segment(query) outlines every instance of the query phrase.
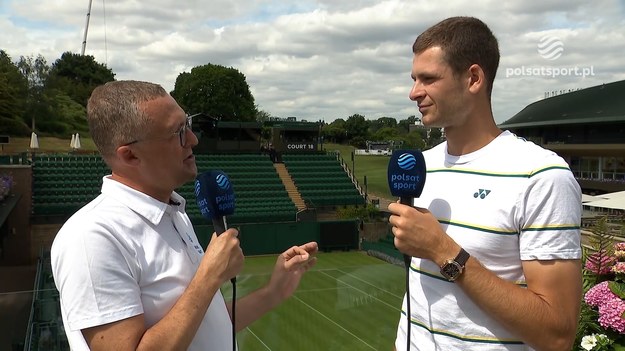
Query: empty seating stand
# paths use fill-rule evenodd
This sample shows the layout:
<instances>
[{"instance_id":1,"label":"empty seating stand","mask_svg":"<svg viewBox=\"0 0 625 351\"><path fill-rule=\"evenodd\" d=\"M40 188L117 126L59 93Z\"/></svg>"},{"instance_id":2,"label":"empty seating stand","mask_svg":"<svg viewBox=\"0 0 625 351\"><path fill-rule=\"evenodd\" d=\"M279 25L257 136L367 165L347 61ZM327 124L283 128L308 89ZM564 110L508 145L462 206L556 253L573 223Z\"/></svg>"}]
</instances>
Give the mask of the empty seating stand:
<instances>
[{"instance_id":1,"label":"empty seating stand","mask_svg":"<svg viewBox=\"0 0 625 351\"><path fill-rule=\"evenodd\" d=\"M40 350L57 350L61 351L70 350L69 345L64 331L60 308L60 304L59 295L53 280L50 259L49 251L41 252L38 262L33 294L33 300L25 340L24 350L29 350L33 351Z\"/></svg>"},{"instance_id":2,"label":"empty seating stand","mask_svg":"<svg viewBox=\"0 0 625 351\"><path fill-rule=\"evenodd\" d=\"M289 197L268 156L257 154L238 154L234 155L197 155L196 160L199 172L215 169L220 169L228 174L232 182L236 196L235 214L230 219L230 223L239 223L295 221L297 209ZM55 154L51 155L37 155L33 160L33 216L68 216L99 195L103 177L111 172L99 155L78 155ZM177 190L188 202L187 211L193 222L199 224L205 224L195 203L195 196L193 190L193 182L189 182Z\"/></svg>"},{"instance_id":3,"label":"empty seating stand","mask_svg":"<svg viewBox=\"0 0 625 351\"><path fill-rule=\"evenodd\" d=\"M32 202L34 216L67 216L72 214L84 205L99 195L103 177L111 172L99 155L81 155L53 154L51 155L36 155L32 161L33 183Z\"/></svg>"},{"instance_id":4,"label":"empty seating stand","mask_svg":"<svg viewBox=\"0 0 625 351\"><path fill-rule=\"evenodd\" d=\"M26 165L30 164L30 161L26 152L21 152L23 153L16 154L0 155L0 165Z\"/></svg>"},{"instance_id":5,"label":"empty seating stand","mask_svg":"<svg viewBox=\"0 0 625 351\"><path fill-rule=\"evenodd\" d=\"M297 208L290 198L270 159L267 155L255 154L220 154L216 155L195 155L199 173L211 170L221 170L229 176L235 193L235 214L229 218L228 222L232 224L243 223L289 222L296 220ZM187 201L187 212L194 224L206 224L206 220L202 218L196 205L193 184L189 183L177 190Z\"/></svg>"},{"instance_id":6,"label":"empty seating stand","mask_svg":"<svg viewBox=\"0 0 625 351\"><path fill-rule=\"evenodd\" d=\"M344 205L361 205L365 203L364 198L353 183L350 178L334 155L330 154L287 154L282 156L285 165L289 172L303 199L312 207Z\"/></svg>"}]
</instances>

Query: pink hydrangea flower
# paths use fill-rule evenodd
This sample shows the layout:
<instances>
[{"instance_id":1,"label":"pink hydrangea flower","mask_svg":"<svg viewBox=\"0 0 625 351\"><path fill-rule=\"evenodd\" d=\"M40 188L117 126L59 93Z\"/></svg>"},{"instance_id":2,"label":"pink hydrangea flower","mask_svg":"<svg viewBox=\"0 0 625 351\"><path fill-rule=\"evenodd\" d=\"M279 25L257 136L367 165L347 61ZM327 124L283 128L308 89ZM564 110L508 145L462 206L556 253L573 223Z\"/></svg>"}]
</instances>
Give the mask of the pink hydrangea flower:
<instances>
[{"instance_id":1,"label":"pink hydrangea flower","mask_svg":"<svg viewBox=\"0 0 625 351\"><path fill-rule=\"evenodd\" d=\"M585 268L590 271L596 274L601 275L605 275L611 273L611 269L612 265L616 262L616 258L612 256L608 256L604 251L600 252L596 252L590 255L587 259L585 264Z\"/></svg>"},{"instance_id":2,"label":"pink hydrangea flower","mask_svg":"<svg viewBox=\"0 0 625 351\"><path fill-rule=\"evenodd\" d=\"M611 268L612 272L613 272L617 274L625 274L625 262L618 262Z\"/></svg>"},{"instance_id":3,"label":"pink hydrangea flower","mask_svg":"<svg viewBox=\"0 0 625 351\"><path fill-rule=\"evenodd\" d=\"M625 251L625 242L618 242L620 243L615 243L614 246L615 251Z\"/></svg>"},{"instance_id":4,"label":"pink hydrangea flower","mask_svg":"<svg viewBox=\"0 0 625 351\"><path fill-rule=\"evenodd\" d=\"M601 326L605 328L610 328L620 333L621 334L625 334L625 319L622 318L622 316L625 311L625 301L621 300L621 299L617 297L607 301L599 306L599 318L598 320Z\"/></svg>"},{"instance_id":5,"label":"pink hydrangea flower","mask_svg":"<svg viewBox=\"0 0 625 351\"><path fill-rule=\"evenodd\" d=\"M600 307L605 304L605 303L614 299L619 299L617 295L616 295L609 289L608 285L608 281L605 281L599 284L598 284L593 287L585 294L584 299L587 304L593 307Z\"/></svg>"}]
</instances>

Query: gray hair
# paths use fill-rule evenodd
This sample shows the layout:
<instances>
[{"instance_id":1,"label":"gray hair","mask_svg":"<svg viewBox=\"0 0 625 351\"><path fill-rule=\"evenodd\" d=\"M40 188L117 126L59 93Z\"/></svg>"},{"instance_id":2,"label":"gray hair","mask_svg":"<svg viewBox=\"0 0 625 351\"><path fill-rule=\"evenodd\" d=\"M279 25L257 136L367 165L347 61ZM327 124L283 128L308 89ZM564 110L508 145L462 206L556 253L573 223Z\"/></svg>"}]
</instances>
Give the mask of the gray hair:
<instances>
[{"instance_id":1,"label":"gray hair","mask_svg":"<svg viewBox=\"0 0 625 351\"><path fill-rule=\"evenodd\" d=\"M146 132L150 120L141 107L142 103L164 96L168 94L160 85L148 82L134 81L113 81L97 87L92 93L87 105L87 118L91 136L102 157L106 160L114 155L118 147L125 144L141 138Z\"/></svg>"}]
</instances>

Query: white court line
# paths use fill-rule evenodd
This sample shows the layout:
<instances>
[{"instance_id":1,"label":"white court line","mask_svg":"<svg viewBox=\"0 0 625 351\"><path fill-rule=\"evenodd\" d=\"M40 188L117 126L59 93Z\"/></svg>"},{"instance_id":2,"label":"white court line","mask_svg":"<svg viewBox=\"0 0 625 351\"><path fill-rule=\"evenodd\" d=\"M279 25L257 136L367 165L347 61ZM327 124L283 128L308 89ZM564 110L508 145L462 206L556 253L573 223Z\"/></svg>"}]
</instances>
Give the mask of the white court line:
<instances>
[{"instance_id":1,"label":"white court line","mask_svg":"<svg viewBox=\"0 0 625 351\"><path fill-rule=\"evenodd\" d=\"M311 309L316 312L329 321L337 326L342 329L349 334L363 343L370 348L374 350L376 350L376 349L357 336L352 333L337 323L333 320L326 316L322 313L296 296L297 295L293 295L292 298L294 298L302 303Z\"/></svg>"},{"instance_id":2,"label":"white court line","mask_svg":"<svg viewBox=\"0 0 625 351\"><path fill-rule=\"evenodd\" d=\"M262 345L265 346L266 349L271 351L271 349L256 335L249 327L245 328L255 337L259 340Z\"/></svg>"},{"instance_id":3,"label":"white court line","mask_svg":"<svg viewBox=\"0 0 625 351\"><path fill-rule=\"evenodd\" d=\"M237 276L237 281L243 277L267 276L269 276L274 273L270 272L261 272L253 273L241 274ZM307 271L307 273L315 272L332 271L339 269L337 268L312 268ZM342 269L351 268L361 268L370 265L345 265L347 266L343 266L339 267ZM381 264L374 264L377 265L383 265Z\"/></svg>"},{"instance_id":4,"label":"white court line","mask_svg":"<svg viewBox=\"0 0 625 351\"><path fill-rule=\"evenodd\" d=\"M327 291L345 289L349 289L349 287L331 287L333 288L328 288L310 289L297 289L296 292L297 293L317 292L322 291Z\"/></svg>"},{"instance_id":5,"label":"white court line","mask_svg":"<svg viewBox=\"0 0 625 351\"><path fill-rule=\"evenodd\" d=\"M300 293L319 292L327 291L346 290L351 288L347 286L343 286L341 287L324 288L312 289L298 289L294 292L296 293Z\"/></svg>"},{"instance_id":6,"label":"white court line","mask_svg":"<svg viewBox=\"0 0 625 351\"><path fill-rule=\"evenodd\" d=\"M392 296L393 296L403 300L404 296L400 296L396 295L393 293L381 288L362 279L350 273L342 271L341 269L335 269L342 273L348 275L365 283L376 288L377 289L387 293Z\"/></svg>"},{"instance_id":7,"label":"white court line","mask_svg":"<svg viewBox=\"0 0 625 351\"><path fill-rule=\"evenodd\" d=\"M343 281L324 272L322 272L322 273L335 280L348 286L353 289L357 290L365 295L370 297L393 309L398 311L401 312L401 309L400 309L395 306L389 304L366 292L353 286L350 284Z\"/></svg>"}]
</instances>

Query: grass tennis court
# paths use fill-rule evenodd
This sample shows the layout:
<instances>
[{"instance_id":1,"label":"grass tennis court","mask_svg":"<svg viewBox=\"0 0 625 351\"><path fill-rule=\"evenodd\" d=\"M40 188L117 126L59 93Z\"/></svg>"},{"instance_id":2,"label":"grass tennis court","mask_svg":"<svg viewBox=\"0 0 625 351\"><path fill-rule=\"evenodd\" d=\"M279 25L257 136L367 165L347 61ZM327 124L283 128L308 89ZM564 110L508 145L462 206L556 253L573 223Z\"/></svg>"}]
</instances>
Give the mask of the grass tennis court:
<instances>
[{"instance_id":1,"label":"grass tennis court","mask_svg":"<svg viewBox=\"0 0 625 351\"><path fill-rule=\"evenodd\" d=\"M392 350L404 292L404 269L367 255L362 252L341 252L339 253L319 253L317 265L304 276L299 288L293 296L277 308L237 334L240 351L271 350L296 350L300 351L313 350ZM237 295L242 296L263 285L267 280L275 262L275 256L246 257L244 272L237 277ZM225 299L231 300L231 287L229 283L222 288Z\"/></svg>"},{"instance_id":2,"label":"grass tennis court","mask_svg":"<svg viewBox=\"0 0 625 351\"><path fill-rule=\"evenodd\" d=\"M390 156L375 156L355 155L354 163L351 160L351 153L355 150L354 146L329 143L326 143L323 148L328 151L338 151L348 167L353 170L355 169L355 176L362 186L364 186L364 176L367 175L368 191L369 194L388 199L394 199L388 187L387 172Z\"/></svg>"}]
</instances>

